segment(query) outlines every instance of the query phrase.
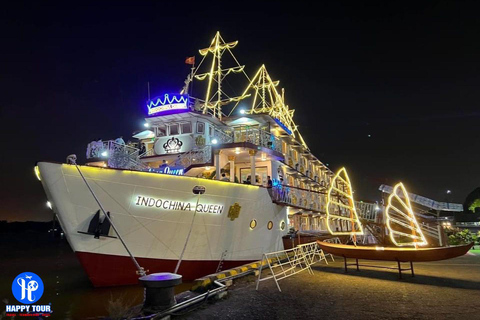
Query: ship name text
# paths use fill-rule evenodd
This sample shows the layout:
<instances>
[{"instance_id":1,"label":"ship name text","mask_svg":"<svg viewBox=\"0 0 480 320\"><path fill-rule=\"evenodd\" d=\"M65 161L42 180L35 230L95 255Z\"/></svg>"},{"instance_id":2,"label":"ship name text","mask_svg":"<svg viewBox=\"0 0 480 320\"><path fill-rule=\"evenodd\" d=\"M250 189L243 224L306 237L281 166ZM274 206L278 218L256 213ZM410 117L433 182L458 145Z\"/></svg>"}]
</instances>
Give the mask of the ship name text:
<instances>
[{"instance_id":1,"label":"ship name text","mask_svg":"<svg viewBox=\"0 0 480 320\"><path fill-rule=\"evenodd\" d=\"M182 211L195 211L195 203L186 202L180 201L176 201L165 199L158 199L151 197L139 196L136 197L135 205L138 206L155 208L167 210ZM214 204L206 204L198 203L196 208L197 212L201 213L222 214L224 209L224 205Z\"/></svg>"}]
</instances>

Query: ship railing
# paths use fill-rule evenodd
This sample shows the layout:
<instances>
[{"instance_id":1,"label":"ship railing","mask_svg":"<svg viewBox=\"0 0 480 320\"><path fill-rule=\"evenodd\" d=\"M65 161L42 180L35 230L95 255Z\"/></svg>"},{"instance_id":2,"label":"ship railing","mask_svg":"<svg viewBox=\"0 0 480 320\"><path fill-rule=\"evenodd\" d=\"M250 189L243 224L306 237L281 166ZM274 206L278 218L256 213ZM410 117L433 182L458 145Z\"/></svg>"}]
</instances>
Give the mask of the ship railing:
<instances>
[{"instance_id":1,"label":"ship railing","mask_svg":"<svg viewBox=\"0 0 480 320\"><path fill-rule=\"evenodd\" d=\"M139 158L142 158L156 155L155 150L154 152L154 148L152 148L148 150L143 153L142 152L139 156Z\"/></svg>"},{"instance_id":2,"label":"ship railing","mask_svg":"<svg viewBox=\"0 0 480 320\"><path fill-rule=\"evenodd\" d=\"M287 185L279 185L272 187L271 193L272 201L280 204L289 205L303 209L313 211L321 212L325 212L326 198L323 192L305 189Z\"/></svg>"},{"instance_id":3,"label":"ship railing","mask_svg":"<svg viewBox=\"0 0 480 320\"><path fill-rule=\"evenodd\" d=\"M234 128L233 140L235 143L240 142L248 142L260 146L271 149L280 153L282 153L282 144L280 139L272 134L268 132L261 130L257 128L253 128L246 126L242 126Z\"/></svg>"},{"instance_id":4,"label":"ship railing","mask_svg":"<svg viewBox=\"0 0 480 320\"><path fill-rule=\"evenodd\" d=\"M358 215L360 219L362 219L373 222L376 222L377 220L378 207L376 203L365 202L361 201L355 201L355 207Z\"/></svg>"},{"instance_id":5,"label":"ship railing","mask_svg":"<svg viewBox=\"0 0 480 320\"><path fill-rule=\"evenodd\" d=\"M105 159L107 162L109 167L123 169L145 170L147 166L139 162L139 149L128 145L118 143L113 140L108 140L106 141L94 141L88 144L87 149L87 159Z\"/></svg>"},{"instance_id":6,"label":"ship railing","mask_svg":"<svg viewBox=\"0 0 480 320\"><path fill-rule=\"evenodd\" d=\"M210 163L212 159L212 150L210 145L198 149L194 149L183 154L179 156L177 160L175 161L175 165L182 166L186 168L192 165L197 164L201 164Z\"/></svg>"},{"instance_id":7,"label":"ship railing","mask_svg":"<svg viewBox=\"0 0 480 320\"><path fill-rule=\"evenodd\" d=\"M423 233L426 235L436 239L440 239L440 232L441 228L438 227L438 223L436 227L433 227L423 223L420 223L419 225Z\"/></svg>"},{"instance_id":8,"label":"ship railing","mask_svg":"<svg viewBox=\"0 0 480 320\"><path fill-rule=\"evenodd\" d=\"M220 144L230 143L234 141L233 136L232 134L229 134L217 128L215 128L214 131L214 135Z\"/></svg>"},{"instance_id":9,"label":"ship railing","mask_svg":"<svg viewBox=\"0 0 480 320\"><path fill-rule=\"evenodd\" d=\"M279 204L288 205L309 211L314 211L322 213L326 213L326 197L325 192L300 188L287 185L278 185L271 188L270 194L273 202ZM372 220L372 216L371 211L375 212L375 216L373 219L376 219L375 203L371 204L360 201L355 201L355 206L360 219L366 216Z\"/></svg>"}]
</instances>

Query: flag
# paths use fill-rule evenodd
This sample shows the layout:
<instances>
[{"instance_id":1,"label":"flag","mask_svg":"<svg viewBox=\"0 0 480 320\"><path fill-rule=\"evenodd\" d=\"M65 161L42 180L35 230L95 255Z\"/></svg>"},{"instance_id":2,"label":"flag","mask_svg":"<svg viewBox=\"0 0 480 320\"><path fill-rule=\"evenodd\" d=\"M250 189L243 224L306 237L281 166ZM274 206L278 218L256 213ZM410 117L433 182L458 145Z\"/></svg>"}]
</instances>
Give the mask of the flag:
<instances>
[{"instance_id":1,"label":"flag","mask_svg":"<svg viewBox=\"0 0 480 320\"><path fill-rule=\"evenodd\" d=\"M195 63L195 57L193 56L191 57L187 57L185 61L186 64L194 65Z\"/></svg>"}]
</instances>

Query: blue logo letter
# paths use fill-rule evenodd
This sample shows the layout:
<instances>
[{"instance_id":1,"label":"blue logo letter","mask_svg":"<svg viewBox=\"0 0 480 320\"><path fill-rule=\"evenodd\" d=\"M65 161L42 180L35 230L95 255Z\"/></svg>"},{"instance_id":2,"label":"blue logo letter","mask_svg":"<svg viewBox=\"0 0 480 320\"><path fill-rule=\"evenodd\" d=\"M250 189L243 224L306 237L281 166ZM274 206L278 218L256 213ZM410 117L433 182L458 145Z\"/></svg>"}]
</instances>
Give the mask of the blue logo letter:
<instances>
[{"instance_id":1,"label":"blue logo letter","mask_svg":"<svg viewBox=\"0 0 480 320\"><path fill-rule=\"evenodd\" d=\"M18 275L14 280L12 284L12 292L15 298L21 303L26 304L30 304L34 303L40 299L44 291L44 287L43 282L39 276L34 273L30 272L25 272Z\"/></svg>"}]
</instances>

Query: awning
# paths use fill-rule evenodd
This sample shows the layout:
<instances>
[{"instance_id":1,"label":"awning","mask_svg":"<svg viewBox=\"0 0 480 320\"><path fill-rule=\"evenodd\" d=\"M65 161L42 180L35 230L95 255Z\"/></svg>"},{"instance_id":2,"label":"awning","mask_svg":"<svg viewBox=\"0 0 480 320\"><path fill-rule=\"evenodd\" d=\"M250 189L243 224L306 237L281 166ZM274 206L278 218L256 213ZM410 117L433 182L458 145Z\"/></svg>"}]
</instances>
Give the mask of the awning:
<instances>
[{"instance_id":1,"label":"awning","mask_svg":"<svg viewBox=\"0 0 480 320\"><path fill-rule=\"evenodd\" d=\"M147 139L155 137L155 134L150 130L144 130L134 135L133 138L140 139L140 140Z\"/></svg>"}]
</instances>

